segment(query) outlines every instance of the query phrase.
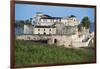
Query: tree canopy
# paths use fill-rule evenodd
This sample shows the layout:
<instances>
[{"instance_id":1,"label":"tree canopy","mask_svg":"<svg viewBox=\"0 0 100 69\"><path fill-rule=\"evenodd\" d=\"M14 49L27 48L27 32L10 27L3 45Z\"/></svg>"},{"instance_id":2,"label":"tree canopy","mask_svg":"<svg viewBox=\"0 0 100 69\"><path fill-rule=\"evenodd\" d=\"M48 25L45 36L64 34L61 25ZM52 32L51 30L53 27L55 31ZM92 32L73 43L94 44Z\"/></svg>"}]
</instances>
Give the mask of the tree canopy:
<instances>
[{"instance_id":1,"label":"tree canopy","mask_svg":"<svg viewBox=\"0 0 100 69\"><path fill-rule=\"evenodd\" d=\"M82 26L86 28L87 29L91 28L90 27L90 21L89 16L88 18L87 16L83 18L81 22Z\"/></svg>"},{"instance_id":2,"label":"tree canopy","mask_svg":"<svg viewBox=\"0 0 100 69\"><path fill-rule=\"evenodd\" d=\"M89 17L85 16L86 17L82 17L84 18L82 19L80 24L78 26L78 30L81 31L82 31L82 27L85 27L86 29L90 29L90 21Z\"/></svg>"}]
</instances>

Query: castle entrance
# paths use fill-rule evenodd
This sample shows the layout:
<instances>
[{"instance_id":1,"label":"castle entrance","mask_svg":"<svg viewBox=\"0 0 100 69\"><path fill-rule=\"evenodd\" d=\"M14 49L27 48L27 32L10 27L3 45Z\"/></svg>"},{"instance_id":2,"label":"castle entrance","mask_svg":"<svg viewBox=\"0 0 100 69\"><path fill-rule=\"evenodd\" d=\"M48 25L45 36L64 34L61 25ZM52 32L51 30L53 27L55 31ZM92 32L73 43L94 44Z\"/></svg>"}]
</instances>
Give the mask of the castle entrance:
<instances>
[{"instance_id":1,"label":"castle entrance","mask_svg":"<svg viewBox=\"0 0 100 69\"><path fill-rule=\"evenodd\" d=\"M57 39L54 39L54 43L56 44L57 43Z\"/></svg>"}]
</instances>

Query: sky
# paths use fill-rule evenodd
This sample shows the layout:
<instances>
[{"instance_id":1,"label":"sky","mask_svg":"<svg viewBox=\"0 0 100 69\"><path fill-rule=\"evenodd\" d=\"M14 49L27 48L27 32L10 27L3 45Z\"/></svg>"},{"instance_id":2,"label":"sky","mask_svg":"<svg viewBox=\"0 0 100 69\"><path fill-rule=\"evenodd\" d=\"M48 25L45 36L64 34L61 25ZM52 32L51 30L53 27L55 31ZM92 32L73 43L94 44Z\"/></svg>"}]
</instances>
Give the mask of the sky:
<instances>
[{"instance_id":1,"label":"sky","mask_svg":"<svg viewBox=\"0 0 100 69\"><path fill-rule=\"evenodd\" d=\"M43 12L41 13L45 14L55 17L65 17L66 16L75 15L80 22L84 16L88 16L90 18L90 22L93 23L94 23L94 8L90 8L76 7L69 7L65 6L67 7L61 6L56 6L42 5L35 5L31 4L33 5L29 4L15 4L15 20L24 20L32 18L36 13L37 12Z\"/></svg>"}]
</instances>

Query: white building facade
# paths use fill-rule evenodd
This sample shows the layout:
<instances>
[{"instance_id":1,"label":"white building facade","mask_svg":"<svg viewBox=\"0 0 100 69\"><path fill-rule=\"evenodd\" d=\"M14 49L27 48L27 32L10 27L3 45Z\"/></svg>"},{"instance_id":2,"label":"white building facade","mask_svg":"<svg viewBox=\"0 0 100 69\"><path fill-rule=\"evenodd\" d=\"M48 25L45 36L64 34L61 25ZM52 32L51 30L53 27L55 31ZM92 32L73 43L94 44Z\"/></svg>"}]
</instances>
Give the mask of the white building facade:
<instances>
[{"instance_id":1,"label":"white building facade","mask_svg":"<svg viewBox=\"0 0 100 69\"><path fill-rule=\"evenodd\" d=\"M33 34L33 26L31 25L24 25L24 34Z\"/></svg>"},{"instance_id":2,"label":"white building facade","mask_svg":"<svg viewBox=\"0 0 100 69\"><path fill-rule=\"evenodd\" d=\"M56 28L55 27L43 26L37 26L33 29L34 33L32 34L37 34L40 35L38 34L42 35L40 34L45 35L49 35L56 34Z\"/></svg>"},{"instance_id":3,"label":"white building facade","mask_svg":"<svg viewBox=\"0 0 100 69\"><path fill-rule=\"evenodd\" d=\"M79 25L79 21L75 18L77 17L73 15L66 17L54 17L40 13L37 14L33 17L32 23L31 27L30 25L25 25L24 28L24 34L57 34L57 31L60 32L59 29L59 27L57 27L57 24L61 25L60 24L62 25L60 26L64 25L65 26L61 27L62 32L63 32L63 27L65 32L66 31L69 29L65 27L70 27L68 26L72 27L77 26Z\"/></svg>"},{"instance_id":4,"label":"white building facade","mask_svg":"<svg viewBox=\"0 0 100 69\"><path fill-rule=\"evenodd\" d=\"M74 26L79 24L79 22L76 17L76 16L73 15L65 17L54 17L40 13L38 14L37 14L33 17L32 24L35 25L33 24L43 26L47 26L51 25L55 23L62 23L66 26Z\"/></svg>"}]
</instances>

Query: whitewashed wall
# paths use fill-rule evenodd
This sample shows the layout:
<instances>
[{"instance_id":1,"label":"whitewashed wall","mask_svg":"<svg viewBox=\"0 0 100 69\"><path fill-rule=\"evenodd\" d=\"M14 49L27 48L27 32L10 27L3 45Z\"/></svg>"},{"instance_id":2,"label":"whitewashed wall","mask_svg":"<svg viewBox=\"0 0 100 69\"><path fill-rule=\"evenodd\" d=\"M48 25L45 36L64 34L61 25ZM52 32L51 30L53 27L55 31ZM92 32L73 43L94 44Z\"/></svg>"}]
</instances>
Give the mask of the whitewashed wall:
<instances>
[{"instance_id":1,"label":"whitewashed wall","mask_svg":"<svg viewBox=\"0 0 100 69\"><path fill-rule=\"evenodd\" d=\"M43 33L48 34L56 34L56 28L38 28L34 28L34 34L45 34ZM51 29L51 31L49 30ZM45 29L45 30L44 31L44 29Z\"/></svg>"},{"instance_id":2,"label":"whitewashed wall","mask_svg":"<svg viewBox=\"0 0 100 69\"><path fill-rule=\"evenodd\" d=\"M24 25L24 34L33 34L33 26L31 25Z\"/></svg>"}]
</instances>

